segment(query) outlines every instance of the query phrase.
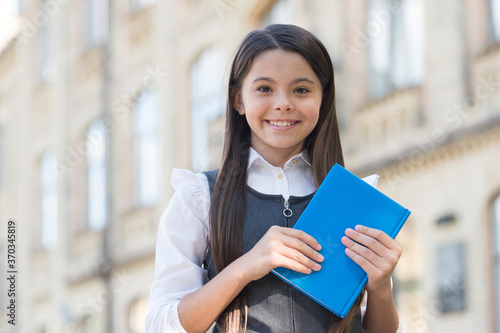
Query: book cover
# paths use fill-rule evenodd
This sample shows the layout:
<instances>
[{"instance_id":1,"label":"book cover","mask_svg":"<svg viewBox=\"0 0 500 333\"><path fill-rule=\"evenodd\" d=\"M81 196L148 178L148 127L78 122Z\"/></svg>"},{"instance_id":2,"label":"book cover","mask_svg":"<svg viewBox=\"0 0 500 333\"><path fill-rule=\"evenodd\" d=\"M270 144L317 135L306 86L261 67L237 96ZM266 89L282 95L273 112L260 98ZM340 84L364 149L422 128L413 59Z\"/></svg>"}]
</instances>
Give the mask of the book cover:
<instances>
[{"instance_id":1,"label":"book cover","mask_svg":"<svg viewBox=\"0 0 500 333\"><path fill-rule=\"evenodd\" d=\"M353 261L345 253L345 246L340 242L347 228L353 228L358 224L381 230L394 239L410 215L410 211L376 189L341 166L336 164L330 171L325 179L316 192L294 227L307 233L314 237L322 246L320 252L325 258L321 264L322 268L319 272L314 271L310 274L304 274L282 267L271 270L274 274L307 295L339 317L344 318L361 292L368 279L367 274Z\"/></svg>"}]
</instances>

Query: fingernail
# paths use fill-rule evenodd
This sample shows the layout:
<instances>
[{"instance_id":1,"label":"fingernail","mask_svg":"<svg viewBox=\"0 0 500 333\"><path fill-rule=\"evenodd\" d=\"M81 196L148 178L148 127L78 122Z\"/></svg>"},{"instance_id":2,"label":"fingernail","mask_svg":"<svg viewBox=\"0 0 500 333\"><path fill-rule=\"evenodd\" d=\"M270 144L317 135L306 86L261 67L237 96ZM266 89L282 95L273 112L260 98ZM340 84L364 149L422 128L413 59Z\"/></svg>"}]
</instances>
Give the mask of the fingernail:
<instances>
[{"instance_id":1,"label":"fingernail","mask_svg":"<svg viewBox=\"0 0 500 333\"><path fill-rule=\"evenodd\" d=\"M344 236L343 236L341 240L343 241L341 242L345 244L345 245L349 244L350 239L348 237Z\"/></svg>"},{"instance_id":2,"label":"fingernail","mask_svg":"<svg viewBox=\"0 0 500 333\"><path fill-rule=\"evenodd\" d=\"M353 230L354 229L349 228L347 230L346 228L345 234L350 236L351 234L352 236Z\"/></svg>"},{"instance_id":3,"label":"fingernail","mask_svg":"<svg viewBox=\"0 0 500 333\"><path fill-rule=\"evenodd\" d=\"M363 231L363 226L359 225L358 225L354 228L358 231Z\"/></svg>"},{"instance_id":4,"label":"fingernail","mask_svg":"<svg viewBox=\"0 0 500 333\"><path fill-rule=\"evenodd\" d=\"M314 266L315 270L319 271L321 269L321 265L320 265L316 263Z\"/></svg>"},{"instance_id":5,"label":"fingernail","mask_svg":"<svg viewBox=\"0 0 500 333\"><path fill-rule=\"evenodd\" d=\"M351 255L352 253L353 252L349 249L347 248L346 247L345 252L347 255Z\"/></svg>"},{"instance_id":6,"label":"fingernail","mask_svg":"<svg viewBox=\"0 0 500 333\"><path fill-rule=\"evenodd\" d=\"M322 255L318 253L317 256L317 257L319 261L323 261L324 259L323 255Z\"/></svg>"}]
</instances>

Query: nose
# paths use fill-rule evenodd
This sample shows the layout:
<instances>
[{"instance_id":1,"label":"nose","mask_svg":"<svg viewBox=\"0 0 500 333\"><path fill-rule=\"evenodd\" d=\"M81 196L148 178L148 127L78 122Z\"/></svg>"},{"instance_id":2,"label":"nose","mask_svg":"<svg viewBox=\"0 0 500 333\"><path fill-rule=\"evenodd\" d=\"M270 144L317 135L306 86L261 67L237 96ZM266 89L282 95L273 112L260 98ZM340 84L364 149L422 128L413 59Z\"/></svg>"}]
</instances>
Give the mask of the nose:
<instances>
[{"instance_id":1,"label":"nose","mask_svg":"<svg viewBox=\"0 0 500 333\"><path fill-rule=\"evenodd\" d=\"M293 105L290 101L286 95L287 94L281 94L277 99L274 104L274 110L279 111L292 111L293 109Z\"/></svg>"}]
</instances>

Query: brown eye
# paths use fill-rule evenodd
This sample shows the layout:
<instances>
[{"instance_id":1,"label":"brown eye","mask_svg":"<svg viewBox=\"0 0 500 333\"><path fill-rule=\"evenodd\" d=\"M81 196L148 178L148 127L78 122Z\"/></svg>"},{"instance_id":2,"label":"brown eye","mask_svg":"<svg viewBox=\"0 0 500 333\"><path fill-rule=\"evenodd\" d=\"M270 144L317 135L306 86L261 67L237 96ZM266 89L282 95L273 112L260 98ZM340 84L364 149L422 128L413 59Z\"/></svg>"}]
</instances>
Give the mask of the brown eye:
<instances>
[{"instance_id":1,"label":"brown eye","mask_svg":"<svg viewBox=\"0 0 500 333\"><path fill-rule=\"evenodd\" d=\"M304 94L310 91L306 88L302 87L299 88L296 88L295 91L296 92L300 94Z\"/></svg>"},{"instance_id":2,"label":"brown eye","mask_svg":"<svg viewBox=\"0 0 500 333\"><path fill-rule=\"evenodd\" d=\"M257 92L258 91L266 93L271 91L271 88L267 86L261 86L257 88Z\"/></svg>"}]
</instances>

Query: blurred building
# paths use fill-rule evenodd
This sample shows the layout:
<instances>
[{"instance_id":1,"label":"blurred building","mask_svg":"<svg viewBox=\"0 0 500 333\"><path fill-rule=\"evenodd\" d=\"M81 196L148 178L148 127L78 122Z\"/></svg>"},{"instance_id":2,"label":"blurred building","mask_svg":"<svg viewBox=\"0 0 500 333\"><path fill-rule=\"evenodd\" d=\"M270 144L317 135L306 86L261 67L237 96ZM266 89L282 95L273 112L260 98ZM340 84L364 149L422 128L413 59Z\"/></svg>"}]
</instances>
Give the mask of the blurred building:
<instances>
[{"instance_id":1,"label":"blurred building","mask_svg":"<svg viewBox=\"0 0 500 333\"><path fill-rule=\"evenodd\" d=\"M17 326L6 323L7 283L2 270L0 282L0 332L47 333L142 332L153 273L157 225L173 191L168 180L174 167L198 171L216 167L222 140L225 88L230 57L245 34L270 22L295 23L315 33L329 49L336 71L337 106L347 167L361 176L379 172L382 191L413 211L410 219L397 239L405 251L394 275L395 296L405 332L500 332L500 0L437 1L411 0L332 1L322 0L197 0L175 1L135 0L2 0L0 30L0 140L0 258L6 258L6 222L13 218L17 225Z\"/></svg>"}]
</instances>

